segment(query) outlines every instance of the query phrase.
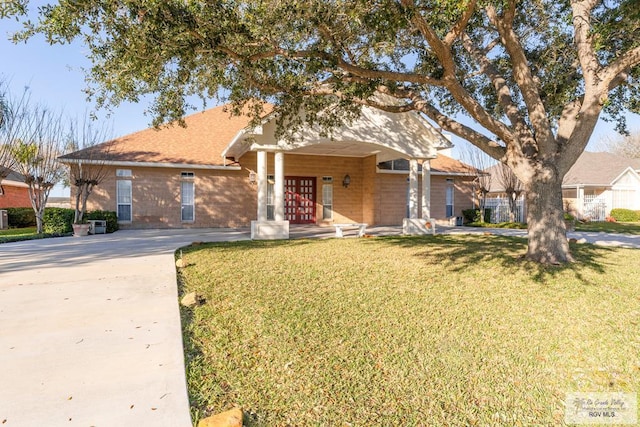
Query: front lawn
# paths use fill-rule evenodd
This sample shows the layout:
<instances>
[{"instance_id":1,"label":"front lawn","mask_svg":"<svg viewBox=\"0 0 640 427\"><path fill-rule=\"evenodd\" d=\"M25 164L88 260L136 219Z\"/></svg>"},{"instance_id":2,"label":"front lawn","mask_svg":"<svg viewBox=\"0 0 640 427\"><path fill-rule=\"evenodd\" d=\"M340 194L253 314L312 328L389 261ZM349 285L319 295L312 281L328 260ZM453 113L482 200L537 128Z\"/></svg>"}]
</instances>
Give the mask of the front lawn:
<instances>
[{"instance_id":1,"label":"front lawn","mask_svg":"<svg viewBox=\"0 0 640 427\"><path fill-rule=\"evenodd\" d=\"M623 233L636 235L640 235L640 223L636 222L589 222L583 223L577 222L575 227L576 231L595 232L618 233Z\"/></svg>"},{"instance_id":2,"label":"front lawn","mask_svg":"<svg viewBox=\"0 0 640 427\"><path fill-rule=\"evenodd\" d=\"M0 230L0 243L4 243L18 241L35 239L45 237L36 233L36 227L26 227L24 228L11 228L3 230Z\"/></svg>"},{"instance_id":3,"label":"front lawn","mask_svg":"<svg viewBox=\"0 0 640 427\"><path fill-rule=\"evenodd\" d=\"M525 241L499 236L441 236L219 243L185 248L180 272L181 294L195 290L206 298L206 304L182 311L187 377L194 420L237 406L244 408L249 426L366 426L370 425L409 426L543 426L563 424L566 392L611 391L637 392L640 387L640 258L638 250L571 245L578 262L564 267L543 267L521 260Z\"/></svg>"}]
</instances>

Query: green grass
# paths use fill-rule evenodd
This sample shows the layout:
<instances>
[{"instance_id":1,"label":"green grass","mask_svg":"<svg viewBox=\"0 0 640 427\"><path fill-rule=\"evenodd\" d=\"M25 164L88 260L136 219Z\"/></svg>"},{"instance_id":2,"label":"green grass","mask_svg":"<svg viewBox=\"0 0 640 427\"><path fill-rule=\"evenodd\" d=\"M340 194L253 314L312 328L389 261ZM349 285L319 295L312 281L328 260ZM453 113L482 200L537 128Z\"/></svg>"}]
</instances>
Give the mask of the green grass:
<instances>
[{"instance_id":1,"label":"green grass","mask_svg":"<svg viewBox=\"0 0 640 427\"><path fill-rule=\"evenodd\" d=\"M640 390L640 261L638 250L572 245L576 263L562 267L545 267L522 260L525 241L498 236L431 236L407 237L220 243L182 249L184 266L180 271L181 293L196 291L207 299L205 305L182 311L189 392L194 420L237 406L244 408L249 426L419 426L547 426L563 424L565 393L588 391L615 391L636 392Z\"/></svg>"},{"instance_id":2,"label":"green grass","mask_svg":"<svg viewBox=\"0 0 640 427\"><path fill-rule=\"evenodd\" d=\"M575 227L576 231L595 232L618 233L623 233L636 235L640 235L640 223L606 222L589 222L583 223L577 222Z\"/></svg>"},{"instance_id":3,"label":"green grass","mask_svg":"<svg viewBox=\"0 0 640 427\"><path fill-rule=\"evenodd\" d=\"M0 237L15 236L23 236L32 235L36 234L36 227L28 227L24 228L13 228L2 230L0 230Z\"/></svg>"},{"instance_id":4,"label":"green grass","mask_svg":"<svg viewBox=\"0 0 640 427\"><path fill-rule=\"evenodd\" d=\"M5 243L21 241L40 239L56 237L60 237L60 234L44 233L36 234L36 227L27 227L23 228L13 228L5 230L0 230L0 244ZM70 234L64 234L69 236Z\"/></svg>"},{"instance_id":5,"label":"green grass","mask_svg":"<svg viewBox=\"0 0 640 427\"><path fill-rule=\"evenodd\" d=\"M513 222L491 223L472 222L474 223L468 223L464 226L475 227L493 228L516 229L527 229L527 223Z\"/></svg>"}]
</instances>

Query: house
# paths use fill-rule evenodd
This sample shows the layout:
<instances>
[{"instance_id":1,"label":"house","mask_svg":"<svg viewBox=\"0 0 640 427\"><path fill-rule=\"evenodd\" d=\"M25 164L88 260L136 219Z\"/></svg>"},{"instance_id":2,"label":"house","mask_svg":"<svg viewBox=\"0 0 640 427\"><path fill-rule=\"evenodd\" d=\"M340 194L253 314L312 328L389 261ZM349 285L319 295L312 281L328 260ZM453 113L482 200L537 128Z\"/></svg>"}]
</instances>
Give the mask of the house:
<instances>
[{"instance_id":1,"label":"house","mask_svg":"<svg viewBox=\"0 0 640 427\"><path fill-rule=\"evenodd\" d=\"M576 162L564 177L562 187L564 206L566 211L570 212L579 218L594 221L604 221L613 208L622 208L640 210L640 159L628 158L605 152L583 152ZM497 177L498 167L493 166L485 170L492 175L491 186L487 206L495 210L497 214L507 209L506 197L503 186ZM519 212L525 213L524 198L523 195L518 202ZM524 220L523 215L519 213L519 219Z\"/></svg>"},{"instance_id":2,"label":"house","mask_svg":"<svg viewBox=\"0 0 640 427\"><path fill-rule=\"evenodd\" d=\"M640 210L640 159L629 158L605 152L584 152L564 177L562 188L565 207L576 213L578 217L595 221L603 221L610 213L612 209L621 208Z\"/></svg>"},{"instance_id":3,"label":"house","mask_svg":"<svg viewBox=\"0 0 640 427\"><path fill-rule=\"evenodd\" d=\"M288 238L290 225L301 224L331 225L341 223L366 223L370 225L403 225L411 234L424 231L424 223L434 218L443 221L461 214L461 210L473 207L472 175L468 166L437 153L452 146L446 138L417 113L393 114L365 107L360 117L349 124L337 129L328 137L310 126L292 137L291 141L275 139L275 114L267 115L259 126L250 126L247 116L231 116L224 105L185 117L186 127L174 126L144 130L60 157L64 163L102 163L109 168L107 179L97 186L89 199L88 209L112 210L117 212L121 228L251 227L254 239Z\"/></svg>"},{"instance_id":4,"label":"house","mask_svg":"<svg viewBox=\"0 0 640 427\"><path fill-rule=\"evenodd\" d=\"M30 197L28 191L28 186L25 182L25 177L17 172L4 168L0 167L0 177L5 176L5 178L0 178L0 209L23 207L31 207Z\"/></svg>"}]
</instances>

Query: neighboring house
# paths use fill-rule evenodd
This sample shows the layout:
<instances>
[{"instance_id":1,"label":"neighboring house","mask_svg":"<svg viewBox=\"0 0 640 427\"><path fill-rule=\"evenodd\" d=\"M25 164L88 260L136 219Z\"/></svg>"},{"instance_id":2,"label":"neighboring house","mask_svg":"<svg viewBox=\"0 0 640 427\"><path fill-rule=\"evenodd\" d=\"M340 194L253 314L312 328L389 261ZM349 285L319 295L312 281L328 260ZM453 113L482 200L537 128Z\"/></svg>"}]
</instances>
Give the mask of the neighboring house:
<instances>
[{"instance_id":1,"label":"neighboring house","mask_svg":"<svg viewBox=\"0 0 640 427\"><path fill-rule=\"evenodd\" d=\"M640 159L633 159L605 152L584 152L568 172L563 181L563 196L566 208L576 213L578 217L595 221L603 221L610 213L612 209L621 208L640 210Z\"/></svg>"},{"instance_id":2,"label":"neighboring house","mask_svg":"<svg viewBox=\"0 0 640 427\"><path fill-rule=\"evenodd\" d=\"M584 152L564 177L562 186L565 211L571 212L579 218L594 221L604 221L613 208L623 208L640 210L640 159L632 159L605 152ZM493 167L486 170L493 174L490 194L491 204L497 205L505 201L504 191L495 175L497 169ZM521 201L522 208L524 212L524 201Z\"/></svg>"},{"instance_id":3,"label":"neighboring house","mask_svg":"<svg viewBox=\"0 0 640 427\"><path fill-rule=\"evenodd\" d=\"M0 180L0 209L20 207L31 207L31 204L28 191L28 186L25 182L25 177L17 172L10 170L6 178ZM3 172L0 176L6 175ZM4 171L8 171L5 167Z\"/></svg>"},{"instance_id":4,"label":"neighboring house","mask_svg":"<svg viewBox=\"0 0 640 427\"><path fill-rule=\"evenodd\" d=\"M438 154L438 150L451 148L450 142L417 113L392 114L365 107L361 116L349 125L335 130L329 139L315 129L308 128L293 137L292 142L275 140L275 116L265 116L260 126L250 128L248 116L232 116L221 106L185 117L186 127L172 126L160 130L148 129L60 157L64 163L103 162L110 170L106 180L97 186L89 199L89 209L116 210L121 228L238 227L252 226L252 238L288 238L290 224L330 225L336 223L366 223L370 225L403 225L410 232L432 218L444 221L473 206L472 176L467 165Z\"/></svg>"}]
</instances>

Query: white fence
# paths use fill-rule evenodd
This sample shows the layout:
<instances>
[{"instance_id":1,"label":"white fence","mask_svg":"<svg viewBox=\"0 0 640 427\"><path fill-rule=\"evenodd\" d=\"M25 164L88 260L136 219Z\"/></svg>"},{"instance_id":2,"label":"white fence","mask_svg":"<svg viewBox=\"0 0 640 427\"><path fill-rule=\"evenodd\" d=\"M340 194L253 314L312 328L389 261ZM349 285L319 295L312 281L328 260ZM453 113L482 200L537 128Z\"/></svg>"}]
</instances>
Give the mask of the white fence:
<instances>
[{"instance_id":1,"label":"white fence","mask_svg":"<svg viewBox=\"0 0 640 427\"><path fill-rule=\"evenodd\" d=\"M487 198L485 202L485 208L491 209L491 223L511 222L510 215L509 199L505 198L497 197L495 198ZM525 222L524 213L524 200L521 196L516 202L516 209L515 222Z\"/></svg>"},{"instance_id":2,"label":"white fence","mask_svg":"<svg viewBox=\"0 0 640 427\"><path fill-rule=\"evenodd\" d=\"M585 195L583 200L582 213L582 217L591 221L605 221L609 209L606 198L601 195Z\"/></svg>"}]
</instances>

